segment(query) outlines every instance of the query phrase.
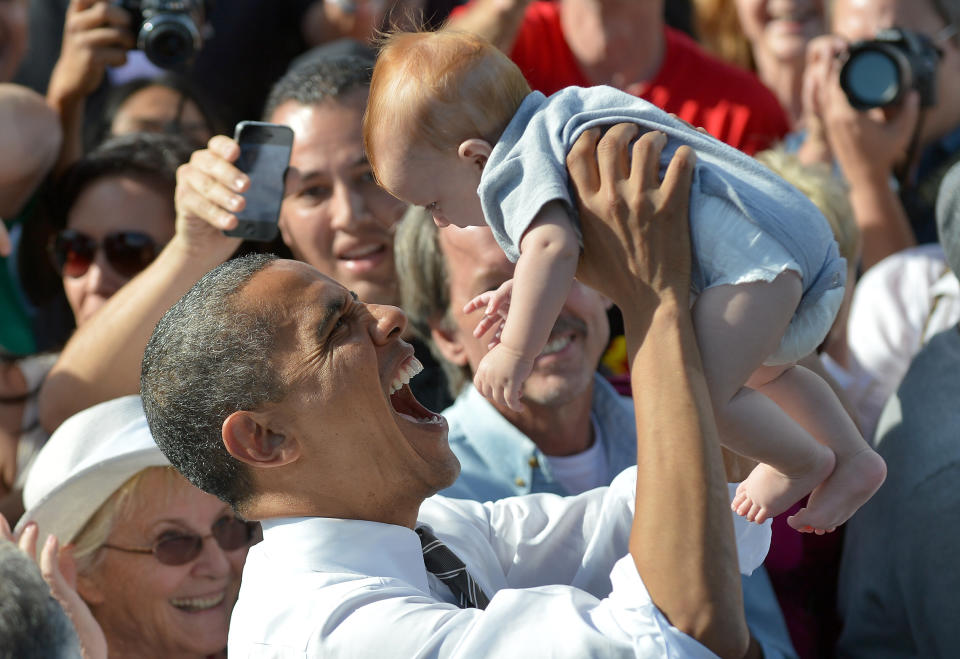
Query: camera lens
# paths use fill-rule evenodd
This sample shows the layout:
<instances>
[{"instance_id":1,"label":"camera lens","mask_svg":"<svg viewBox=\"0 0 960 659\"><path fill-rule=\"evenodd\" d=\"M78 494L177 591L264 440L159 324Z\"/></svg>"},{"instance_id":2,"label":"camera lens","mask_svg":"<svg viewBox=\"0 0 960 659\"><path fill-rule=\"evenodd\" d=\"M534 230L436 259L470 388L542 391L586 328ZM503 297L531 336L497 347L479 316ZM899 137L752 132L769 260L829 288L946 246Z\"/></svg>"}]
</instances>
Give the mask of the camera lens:
<instances>
[{"instance_id":1,"label":"camera lens","mask_svg":"<svg viewBox=\"0 0 960 659\"><path fill-rule=\"evenodd\" d=\"M164 30L156 34L150 41L150 47L154 55L166 61L170 61L175 60L181 57L183 53L189 49L189 43L183 34L175 30Z\"/></svg>"},{"instance_id":2,"label":"camera lens","mask_svg":"<svg viewBox=\"0 0 960 659\"><path fill-rule=\"evenodd\" d=\"M880 107L893 102L899 94L901 86L900 72L896 62L887 54L878 50L863 50L850 58L846 64L841 75L842 84L853 105L863 107Z\"/></svg>"},{"instance_id":3,"label":"camera lens","mask_svg":"<svg viewBox=\"0 0 960 659\"><path fill-rule=\"evenodd\" d=\"M195 25L188 17L178 14L157 14L144 22L138 36L138 46L155 65L167 69L184 69L201 47L201 38Z\"/></svg>"}]
</instances>

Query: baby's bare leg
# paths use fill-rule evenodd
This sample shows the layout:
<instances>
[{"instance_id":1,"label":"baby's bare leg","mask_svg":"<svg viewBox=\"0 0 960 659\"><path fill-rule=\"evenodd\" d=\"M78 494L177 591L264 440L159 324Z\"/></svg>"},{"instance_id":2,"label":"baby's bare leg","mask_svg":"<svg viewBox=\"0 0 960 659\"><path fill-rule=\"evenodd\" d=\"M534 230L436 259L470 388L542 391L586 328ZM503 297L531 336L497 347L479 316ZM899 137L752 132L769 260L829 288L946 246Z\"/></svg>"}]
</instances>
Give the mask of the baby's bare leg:
<instances>
[{"instance_id":1,"label":"baby's bare leg","mask_svg":"<svg viewBox=\"0 0 960 659\"><path fill-rule=\"evenodd\" d=\"M830 386L817 374L801 366L795 366L767 384L758 387L759 391L768 396L823 444L832 450L836 458L836 466L828 478L814 489L806 507L788 519L790 526L802 531L830 531L847 520L864 503L870 498L883 482L886 472L885 462L865 441ZM760 472L761 465L751 475L748 481Z\"/></svg>"},{"instance_id":2,"label":"baby's bare leg","mask_svg":"<svg viewBox=\"0 0 960 659\"><path fill-rule=\"evenodd\" d=\"M794 313L802 292L799 275L786 271L773 281L713 287L700 294L693 308L693 317L706 377L723 443L732 450L762 463L741 486L735 509L750 520L760 521L780 513L812 490L830 474L834 465L834 455L770 398L744 385L777 347ZM785 368L767 372L768 379L778 376Z\"/></svg>"}]
</instances>

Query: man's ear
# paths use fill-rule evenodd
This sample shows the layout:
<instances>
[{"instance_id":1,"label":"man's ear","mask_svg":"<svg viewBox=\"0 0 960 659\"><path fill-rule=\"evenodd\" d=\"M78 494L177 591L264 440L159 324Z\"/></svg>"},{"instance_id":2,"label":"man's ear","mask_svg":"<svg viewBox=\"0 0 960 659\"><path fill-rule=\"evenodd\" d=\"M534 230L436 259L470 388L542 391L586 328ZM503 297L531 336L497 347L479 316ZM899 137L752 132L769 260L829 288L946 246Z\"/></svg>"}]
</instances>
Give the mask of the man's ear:
<instances>
[{"instance_id":1,"label":"man's ear","mask_svg":"<svg viewBox=\"0 0 960 659\"><path fill-rule=\"evenodd\" d=\"M293 438L275 430L271 426L268 415L258 412L238 411L229 415L224 421L222 427L222 441L229 454L241 462L257 468L267 468L283 466L296 460L299 456L300 450L299 443Z\"/></svg>"},{"instance_id":2,"label":"man's ear","mask_svg":"<svg viewBox=\"0 0 960 659\"><path fill-rule=\"evenodd\" d=\"M431 330L431 337L444 359L457 366L463 366L468 365L467 356L463 345L459 337L459 330L448 328L442 320L430 320L429 323Z\"/></svg>"},{"instance_id":3,"label":"man's ear","mask_svg":"<svg viewBox=\"0 0 960 659\"><path fill-rule=\"evenodd\" d=\"M471 138L461 143L458 149L458 155L461 159L466 160L476 165L481 172L492 152L492 146L484 140L475 138Z\"/></svg>"}]
</instances>

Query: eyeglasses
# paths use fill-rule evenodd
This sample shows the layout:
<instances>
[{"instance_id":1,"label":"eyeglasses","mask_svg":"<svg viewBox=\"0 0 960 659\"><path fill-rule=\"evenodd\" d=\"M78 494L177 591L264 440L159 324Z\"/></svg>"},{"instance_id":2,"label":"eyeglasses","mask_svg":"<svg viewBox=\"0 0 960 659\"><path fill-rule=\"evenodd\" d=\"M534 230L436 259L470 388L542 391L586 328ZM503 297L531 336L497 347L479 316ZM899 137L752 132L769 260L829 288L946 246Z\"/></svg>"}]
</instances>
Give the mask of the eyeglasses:
<instances>
[{"instance_id":1,"label":"eyeglasses","mask_svg":"<svg viewBox=\"0 0 960 659\"><path fill-rule=\"evenodd\" d=\"M259 535L259 524L255 522L247 522L235 517L222 517L215 522L211 528L211 534L203 536L192 534L163 534L150 548L130 548L107 544L101 545L106 548L132 553L153 554L160 563L172 566L183 565L195 559L201 553L204 539L212 536L223 551L235 551L251 544L254 538Z\"/></svg>"},{"instance_id":2,"label":"eyeglasses","mask_svg":"<svg viewBox=\"0 0 960 659\"><path fill-rule=\"evenodd\" d=\"M159 251L159 247L151 237L141 232L131 231L111 232L99 241L83 233L66 228L56 235L50 245L50 252L57 268L63 275L74 278L84 276L94 260L97 250L102 246L108 263L119 274L126 277L132 277L148 266L154 259Z\"/></svg>"}]
</instances>

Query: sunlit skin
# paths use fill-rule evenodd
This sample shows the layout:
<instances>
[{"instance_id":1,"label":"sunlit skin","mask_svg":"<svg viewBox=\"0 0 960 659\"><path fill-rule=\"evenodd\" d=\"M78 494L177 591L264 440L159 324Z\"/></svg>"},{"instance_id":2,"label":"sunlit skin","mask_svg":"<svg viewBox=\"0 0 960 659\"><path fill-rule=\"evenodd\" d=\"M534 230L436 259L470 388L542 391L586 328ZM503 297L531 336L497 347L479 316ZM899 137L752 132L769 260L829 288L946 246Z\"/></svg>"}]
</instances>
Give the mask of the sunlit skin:
<instances>
[{"instance_id":1,"label":"sunlit skin","mask_svg":"<svg viewBox=\"0 0 960 659\"><path fill-rule=\"evenodd\" d=\"M510 285L473 301L473 307L485 309L488 317L496 316L502 328L487 355L475 370L474 382L478 390L492 401L522 412L521 391L523 383L532 371L534 360L543 348L572 284L579 251L578 239L567 211L558 201L543 207L525 230L517 246L520 253L515 279ZM379 133L371 138L378 165L378 180L395 195L413 204L423 206L432 216L438 227L454 226L458 227L483 226L485 221L477 191L482 173L493 147L486 141L476 138L464 140L457 148L444 151L428 146L414 145L408 140L389 140Z\"/></svg>"},{"instance_id":2,"label":"sunlit skin","mask_svg":"<svg viewBox=\"0 0 960 659\"><path fill-rule=\"evenodd\" d=\"M821 0L736 0L736 6L741 27L745 35L750 42L755 57L771 57L783 63L796 62L802 67L807 41L825 32L823 4Z\"/></svg>"},{"instance_id":3,"label":"sunlit skin","mask_svg":"<svg viewBox=\"0 0 960 659\"><path fill-rule=\"evenodd\" d=\"M144 483L128 517L117 518L107 544L125 547L149 547L165 533L189 533L206 536L200 555L186 565L174 566L161 564L152 554L141 554L101 548L100 562L88 573L78 578L78 590L104 631L111 656L164 657L203 657L222 651L226 646L230 614L237 597L247 547L228 552L221 549L209 534L212 525L223 516L233 514L229 507L215 497L203 492L178 475L172 478L156 468L143 475ZM200 610L185 610L185 601Z\"/></svg>"},{"instance_id":4,"label":"sunlit skin","mask_svg":"<svg viewBox=\"0 0 960 659\"><path fill-rule=\"evenodd\" d=\"M178 120L180 132L193 142L201 145L205 144L212 136L200 110L192 100L185 100L176 90L160 85L150 85L134 93L126 99L117 111L111 124L111 134L118 135L139 132L164 132L171 121Z\"/></svg>"},{"instance_id":5,"label":"sunlit skin","mask_svg":"<svg viewBox=\"0 0 960 659\"><path fill-rule=\"evenodd\" d=\"M109 233L120 231L137 231L147 234L161 247L173 237L175 212L171 192L143 179L126 177L106 177L89 184L77 198L68 215L66 226L100 241ZM118 273L109 264L103 249L98 249L93 262L85 274L79 277L63 276L63 284L67 299L78 326L85 322L129 279Z\"/></svg>"},{"instance_id":6,"label":"sunlit skin","mask_svg":"<svg viewBox=\"0 0 960 659\"><path fill-rule=\"evenodd\" d=\"M593 392L593 376L609 337L609 325L606 314L607 304L603 296L575 281L548 341L548 353L536 358L531 375L524 382L522 396L527 411L519 413L499 404L496 409L529 436L538 435L538 444L548 455L559 455L578 452L586 449L590 438L589 415ZM487 226L466 229L448 228L438 234L439 245L444 254L450 303L448 314L452 327L445 322L433 322L433 339L448 360L458 365L468 365L473 372L487 352L489 335L475 337L474 331L480 312L466 313L462 309L467 302L483 292L495 289L513 276L514 266L506 257ZM541 427L547 419L559 419L563 430ZM560 435L569 435L569 443Z\"/></svg>"},{"instance_id":7,"label":"sunlit skin","mask_svg":"<svg viewBox=\"0 0 960 659\"><path fill-rule=\"evenodd\" d=\"M451 225L459 227L480 226L486 225L477 190L490 147L472 158L464 157L454 147L442 152L427 145L412 145L406 140L378 135L374 142L378 166L377 178L380 184L398 198L411 204L424 207L431 215L439 228Z\"/></svg>"},{"instance_id":8,"label":"sunlit skin","mask_svg":"<svg viewBox=\"0 0 960 659\"><path fill-rule=\"evenodd\" d=\"M367 90L359 89L336 100L329 100L317 106L304 106L293 100L280 105L268 120L290 126L294 132L294 141L279 224L283 240L297 258L310 264L354 291L365 301L394 305L398 301L393 246L394 233L406 205L378 186L364 154L361 132L361 119L366 106Z\"/></svg>"},{"instance_id":9,"label":"sunlit skin","mask_svg":"<svg viewBox=\"0 0 960 659\"><path fill-rule=\"evenodd\" d=\"M283 438L282 446L295 455L284 468L254 469L258 491L273 491L280 478L284 483L285 499L276 512L267 504L254 504L256 518L295 514L362 519L412 526L423 499L452 484L459 472L459 463L448 446L446 421L413 402L407 385L391 399L391 386L413 357L412 347L400 338L407 320L397 307L363 303L352 292L303 262L282 260L257 273L240 293L240 305L254 308L271 307L279 334L274 362L289 388L282 401L267 406L256 416L272 436ZM397 412L400 405L408 414Z\"/></svg>"},{"instance_id":10,"label":"sunlit skin","mask_svg":"<svg viewBox=\"0 0 960 659\"><path fill-rule=\"evenodd\" d=\"M551 336L551 340L567 337L571 343L557 353L538 357L533 372L524 385L524 398L541 404L564 405L588 389L593 375L609 336L609 326L606 315L606 303L601 296L585 286L575 284L561 313L563 321L558 327L565 328ZM440 232L438 238L445 260L450 301L449 316L456 328L453 334L447 333L446 338L454 340L457 349L463 352L451 356L458 365L467 364L474 370L486 353L490 336L475 337L473 332L480 312L464 313L463 308L467 302L483 292L495 289L513 276L514 265L506 257L487 227L465 228L451 228Z\"/></svg>"}]
</instances>

